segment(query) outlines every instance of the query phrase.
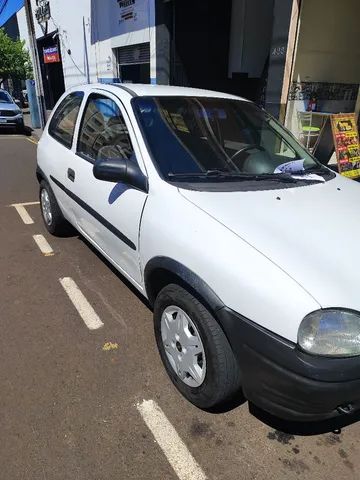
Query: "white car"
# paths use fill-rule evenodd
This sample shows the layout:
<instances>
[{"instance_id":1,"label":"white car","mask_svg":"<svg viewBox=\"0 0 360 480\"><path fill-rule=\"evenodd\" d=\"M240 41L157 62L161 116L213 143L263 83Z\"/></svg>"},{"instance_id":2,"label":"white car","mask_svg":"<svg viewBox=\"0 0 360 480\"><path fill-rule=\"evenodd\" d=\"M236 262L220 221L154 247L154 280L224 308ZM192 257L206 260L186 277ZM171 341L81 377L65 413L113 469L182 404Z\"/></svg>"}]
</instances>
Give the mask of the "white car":
<instances>
[{"instance_id":1,"label":"white car","mask_svg":"<svg viewBox=\"0 0 360 480\"><path fill-rule=\"evenodd\" d=\"M285 419L314 420L351 413L360 407L360 276L353 247L360 242L359 206L360 189L357 183L340 176L320 164L278 123L262 109L239 97L208 91L168 86L97 84L74 88L63 95L54 109L38 145L38 176L42 214L46 227L51 234L62 235L70 224L87 239L148 299L154 310L155 336L163 363L173 383L185 397L200 408L211 409L228 401L241 389L247 399L267 411Z\"/></svg>"}]
</instances>

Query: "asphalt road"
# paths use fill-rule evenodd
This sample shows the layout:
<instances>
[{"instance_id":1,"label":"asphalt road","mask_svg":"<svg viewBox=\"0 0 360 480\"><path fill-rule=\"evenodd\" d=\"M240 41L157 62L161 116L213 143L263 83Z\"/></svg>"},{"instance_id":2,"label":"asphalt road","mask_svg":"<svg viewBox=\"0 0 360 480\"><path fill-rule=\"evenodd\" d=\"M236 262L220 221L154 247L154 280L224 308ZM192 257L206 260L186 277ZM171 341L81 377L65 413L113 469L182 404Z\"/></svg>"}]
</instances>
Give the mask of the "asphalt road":
<instances>
[{"instance_id":1,"label":"asphalt road","mask_svg":"<svg viewBox=\"0 0 360 480\"><path fill-rule=\"evenodd\" d=\"M296 426L279 422L257 411L250 413L248 404L239 402L226 412L214 414L202 412L184 400L173 387L163 370L154 341L151 311L125 281L80 237L52 238L43 227L38 204L25 207L34 223L25 224L15 208L8 205L38 201L38 185L35 177L36 147L31 138L2 134L0 138L0 319L1 323L0 346L0 478L6 480L71 480L183 479L190 480L277 479L359 479L360 457L360 426L354 419L338 434L331 433L334 424ZM88 329L59 281L65 277L72 278L104 325L95 331ZM43 235L53 250L53 255L43 256L32 235ZM145 421L150 417L150 429Z\"/></svg>"}]
</instances>

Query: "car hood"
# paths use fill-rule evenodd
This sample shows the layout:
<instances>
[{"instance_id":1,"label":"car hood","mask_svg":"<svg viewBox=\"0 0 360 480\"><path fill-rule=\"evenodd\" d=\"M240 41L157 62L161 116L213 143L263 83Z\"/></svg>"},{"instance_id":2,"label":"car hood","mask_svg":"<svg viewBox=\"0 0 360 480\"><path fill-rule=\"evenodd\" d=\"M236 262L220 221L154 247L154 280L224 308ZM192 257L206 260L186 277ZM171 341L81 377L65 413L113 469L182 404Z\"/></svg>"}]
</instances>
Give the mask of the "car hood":
<instances>
[{"instance_id":1,"label":"car hood","mask_svg":"<svg viewBox=\"0 0 360 480\"><path fill-rule=\"evenodd\" d=\"M261 191L237 192L204 192L180 189L183 196L253 247L284 271L303 287L322 307L344 307L360 310L360 272L357 264L360 248L360 222L359 218L360 198L360 185L354 181L346 179L337 175L334 179L321 183L282 189ZM218 247L226 248L225 244Z\"/></svg>"},{"instance_id":2,"label":"car hood","mask_svg":"<svg viewBox=\"0 0 360 480\"><path fill-rule=\"evenodd\" d=\"M0 101L0 111L4 110L9 111L14 111L18 110L18 108L16 104L12 103L1 103Z\"/></svg>"}]
</instances>

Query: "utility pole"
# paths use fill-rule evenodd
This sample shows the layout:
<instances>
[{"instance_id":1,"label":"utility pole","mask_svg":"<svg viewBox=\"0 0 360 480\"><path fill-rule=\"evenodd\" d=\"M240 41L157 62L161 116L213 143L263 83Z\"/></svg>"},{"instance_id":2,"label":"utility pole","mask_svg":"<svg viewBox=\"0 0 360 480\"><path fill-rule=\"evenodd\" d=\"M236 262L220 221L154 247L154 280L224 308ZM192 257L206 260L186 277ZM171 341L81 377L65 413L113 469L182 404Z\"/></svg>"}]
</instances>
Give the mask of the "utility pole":
<instances>
[{"instance_id":1,"label":"utility pole","mask_svg":"<svg viewBox=\"0 0 360 480\"><path fill-rule=\"evenodd\" d=\"M31 0L25 0L24 2L27 25L30 45L33 61L34 72L36 93L41 127L43 129L45 125L46 121L45 109L44 100L44 92L40 64L36 42L35 28L34 23L32 10L31 5Z\"/></svg>"}]
</instances>

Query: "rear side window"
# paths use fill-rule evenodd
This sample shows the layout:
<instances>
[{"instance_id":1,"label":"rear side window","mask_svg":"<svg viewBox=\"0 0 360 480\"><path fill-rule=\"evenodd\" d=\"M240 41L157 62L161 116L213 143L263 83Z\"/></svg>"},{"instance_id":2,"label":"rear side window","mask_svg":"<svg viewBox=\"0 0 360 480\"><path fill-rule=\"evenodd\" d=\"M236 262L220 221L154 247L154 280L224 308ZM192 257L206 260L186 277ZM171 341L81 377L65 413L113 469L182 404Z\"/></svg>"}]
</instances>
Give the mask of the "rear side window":
<instances>
[{"instance_id":1,"label":"rear side window","mask_svg":"<svg viewBox=\"0 0 360 480\"><path fill-rule=\"evenodd\" d=\"M113 159L122 158L126 158L130 159L133 153L133 149L127 127L121 112L116 103L111 99L102 95L96 94L90 95L85 109L80 128L77 153L93 162L98 158L109 158Z\"/></svg>"},{"instance_id":2,"label":"rear side window","mask_svg":"<svg viewBox=\"0 0 360 480\"><path fill-rule=\"evenodd\" d=\"M75 127L76 122L82 100L84 95L83 92L73 92L64 99L59 106L53 116L49 126L49 134L61 143L68 148L71 148Z\"/></svg>"}]
</instances>

